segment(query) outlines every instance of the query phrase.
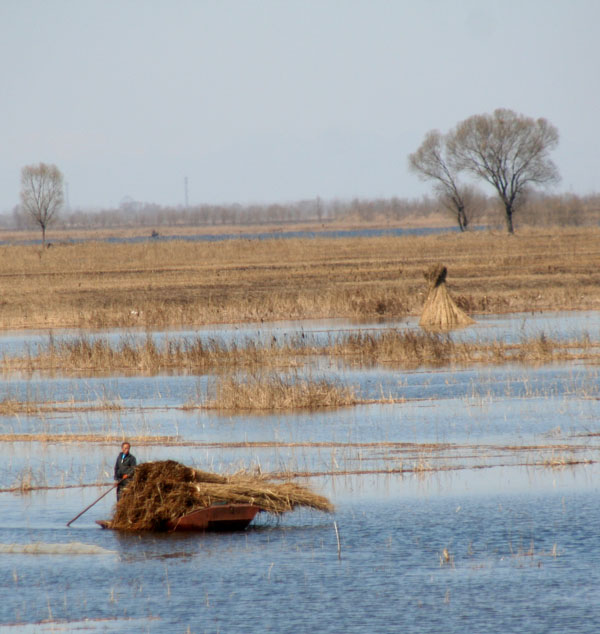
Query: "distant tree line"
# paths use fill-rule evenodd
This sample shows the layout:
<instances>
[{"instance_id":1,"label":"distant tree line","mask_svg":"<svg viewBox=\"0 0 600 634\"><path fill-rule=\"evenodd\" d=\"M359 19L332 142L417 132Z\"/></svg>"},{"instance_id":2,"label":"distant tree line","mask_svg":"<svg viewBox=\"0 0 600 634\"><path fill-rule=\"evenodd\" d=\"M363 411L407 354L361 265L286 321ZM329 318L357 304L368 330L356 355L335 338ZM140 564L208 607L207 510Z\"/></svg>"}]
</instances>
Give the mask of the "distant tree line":
<instances>
[{"instance_id":1,"label":"distant tree line","mask_svg":"<svg viewBox=\"0 0 600 634\"><path fill-rule=\"evenodd\" d=\"M418 224L439 224L440 217L445 216L450 223L456 220L455 211L447 205L444 197L424 197L417 199L388 198L384 199L322 200L318 198L285 204L222 205L166 206L128 201L116 209L82 210L62 210L53 223L53 228L70 229L99 229L144 227L153 228L245 226L305 224L330 226L343 223ZM600 194L581 196L569 193L553 194L530 191L522 199L514 221L521 226L585 226L600 223ZM475 189L465 191L470 227L482 226L499 227L505 223L505 210L497 196L486 196ZM39 227L39 223L22 206L16 206L12 214L0 215L0 228L23 230Z\"/></svg>"},{"instance_id":2,"label":"distant tree line","mask_svg":"<svg viewBox=\"0 0 600 634\"><path fill-rule=\"evenodd\" d=\"M497 109L491 114L474 115L459 123L445 135L434 129L427 133L420 147L408 157L408 167L422 179L432 183L434 196L417 199L390 198L382 199L323 200L319 197L287 203L168 206L138 202L126 196L116 209L85 210L64 208L63 176L57 166L42 163L23 167L21 175L21 204L16 206L11 215L0 216L0 227L6 229L41 228L43 245L49 224L68 230L149 227L154 231L161 227L224 227L235 226L364 223L383 224L440 225L440 214L456 223L461 231L479 225L495 227L504 222L509 233L513 233L515 222L524 225L582 226L600 223L600 195L545 194L539 189L559 181L558 171L549 154L558 144L558 130L544 118L533 119L506 109ZM489 195L463 179L463 177L488 187Z\"/></svg>"}]
</instances>

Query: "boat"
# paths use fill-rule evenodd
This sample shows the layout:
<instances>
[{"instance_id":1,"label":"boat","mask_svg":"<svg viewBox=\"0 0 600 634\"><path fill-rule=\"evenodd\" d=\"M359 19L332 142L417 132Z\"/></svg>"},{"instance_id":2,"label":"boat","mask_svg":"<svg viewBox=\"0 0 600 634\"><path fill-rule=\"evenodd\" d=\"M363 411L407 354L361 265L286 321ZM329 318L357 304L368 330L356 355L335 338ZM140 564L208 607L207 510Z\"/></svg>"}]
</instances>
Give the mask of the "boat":
<instances>
[{"instance_id":1,"label":"boat","mask_svg":"<svg viewBox=\"0 0 600 634\"><path fill-rule=\"evenodd\" d=\"M244 530L262 509L252 504L220 504L198 509L180 517L176 520L167 521L166 530L170 532L197 531L229 531ZM111 522L107 520L95 520L104 529L112 529Z\"/></svg>"}]
</instances>

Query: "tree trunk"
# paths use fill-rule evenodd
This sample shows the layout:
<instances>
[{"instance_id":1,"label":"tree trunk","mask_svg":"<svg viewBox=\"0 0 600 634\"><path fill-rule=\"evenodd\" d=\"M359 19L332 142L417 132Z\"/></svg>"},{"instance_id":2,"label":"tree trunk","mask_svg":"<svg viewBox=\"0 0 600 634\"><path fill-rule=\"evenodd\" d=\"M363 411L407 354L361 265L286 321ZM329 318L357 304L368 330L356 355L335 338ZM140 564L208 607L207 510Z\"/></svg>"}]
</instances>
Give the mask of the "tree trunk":
<instances>
[{"instance_id":1,"label":"tree trunk","mask_svg":"<svg viewBox=\"0 0 600 634\"><path fill-rule=\"evenodd\" d=\"M509 202L505 202L505 220L508 234L514 234L514 230L512 218L513 212L512 204Z\"/></svg>"},{"instance_id":2,"label":"tree trunk","mask_svg":"<svg viewBox=\"0 0 600 634\"><path fill-rule=\"evenodd\" d=\"M465 231L467 227L468 223L468 219L466 215L464 206L459 207L459 222L461 231Z\"/></svg>"},{"instance_id":3,"label":"tree trunk","mask_svg":"<svg viewBox=\"0 0 600 634\"><path fill-rule=\"evenodd\" d=\"M46 248L45 247L46 239L46 227L43 223L41 226L42 230L42 249Z\"/></svg>"}]
</instances>

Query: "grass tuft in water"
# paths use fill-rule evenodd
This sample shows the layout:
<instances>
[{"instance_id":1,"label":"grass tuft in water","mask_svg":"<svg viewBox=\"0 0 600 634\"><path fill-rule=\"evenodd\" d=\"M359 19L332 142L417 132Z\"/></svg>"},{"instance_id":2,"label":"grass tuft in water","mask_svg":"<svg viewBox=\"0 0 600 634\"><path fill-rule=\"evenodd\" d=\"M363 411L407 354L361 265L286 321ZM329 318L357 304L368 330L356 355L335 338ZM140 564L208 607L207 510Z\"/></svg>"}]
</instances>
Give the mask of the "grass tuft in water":
<instances>
[{"instance_id":1,"label":"grass tuft in water","mask_svg":"<svg viewBox=\"0 0 600 634\"><path fill-rule=\"evenodd\" d=\"M315 380L274 374L259 374L242 377L230 375L217 379L214 388L214 397L206 400L202 407L209 409L232 410L287 410L331 408L354 405L358 400L353 388L324 379Z\"/></svg>"}]
</instances>

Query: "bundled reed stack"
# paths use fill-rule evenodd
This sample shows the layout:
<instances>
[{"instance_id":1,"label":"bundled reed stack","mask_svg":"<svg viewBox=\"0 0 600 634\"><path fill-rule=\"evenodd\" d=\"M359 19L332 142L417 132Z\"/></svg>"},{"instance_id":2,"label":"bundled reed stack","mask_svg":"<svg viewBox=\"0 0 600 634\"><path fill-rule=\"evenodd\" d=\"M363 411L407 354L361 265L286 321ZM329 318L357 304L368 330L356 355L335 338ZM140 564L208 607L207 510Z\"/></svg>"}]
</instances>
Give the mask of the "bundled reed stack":
<instances>
[{"instance_id":1,"label":"bundled reed stack","mask_svg":"<svg viewBox=\"0 0 600 634\"><path fill-rule=\"evenodd\" d=\"M292 482L278 483L269 482L264 476L256 476L246 472L227 476L197 470L171 460L139 464L128 486L124 489L109 527L113 529L130 531L153 530L165 530L168 522L177 520L185 514L220 503L236 503L251 504L273 514L281 514L299 507L306 507L330 513L334 508L328 499Z\"/></svg>"},{"instance_id":2,"label":"bundled reed stack","mask_svg":"<svg viewBox=\"0 0 600 634\"><path fill-rule=\"evenodd\" d=\"M458 307L451 297L446 286L447 268L440 264L431 266L424 275L429 284L429 292L424 306L419 324L422 328L429 330L444 331L467 326L476 322Z\"/></svg>"}]
</instances>

